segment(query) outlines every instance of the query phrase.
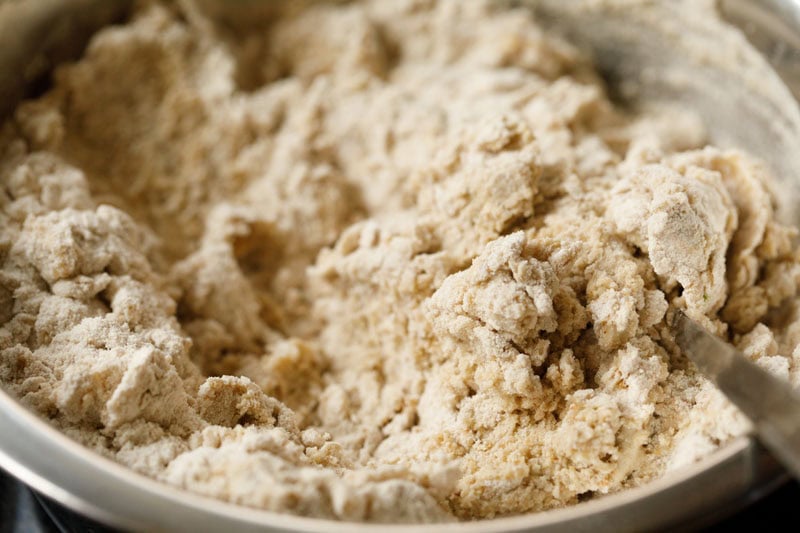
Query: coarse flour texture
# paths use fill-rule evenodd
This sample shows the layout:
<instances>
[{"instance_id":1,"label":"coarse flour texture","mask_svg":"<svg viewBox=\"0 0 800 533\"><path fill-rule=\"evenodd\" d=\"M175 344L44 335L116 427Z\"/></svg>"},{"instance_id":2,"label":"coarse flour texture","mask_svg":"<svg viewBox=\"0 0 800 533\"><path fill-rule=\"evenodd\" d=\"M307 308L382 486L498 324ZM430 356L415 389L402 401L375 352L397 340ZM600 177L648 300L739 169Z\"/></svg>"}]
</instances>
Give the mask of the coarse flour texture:
<instances>
[{"instance_id":1,"label":"coarse flour texture","mask_svg":"<svg viewBox=\"0 0 800 533\"><path fill-rule=\"evenodd\" d=\"M685 111L629 115L613 107L591 65L570 45L545 33L528 12L477 1L374 0L336 6L273 2L266 22L235 32L194 5L140 4L130 22L98 33L80 62L58 68L51 91L21 105L0 131L0 376L4 388L67 435L106 456L163 482L239 504L300 515L373 522L418 522L484 518L547 509L641 484L706 454L748 429L747 422L679 353L665 323L680 308L775 373L800 383L800 314L795 303L800 275L792 230L775 221L775 201L766 167L745 153L706 147L702 124Z\"/></svg>"}]
</instances>

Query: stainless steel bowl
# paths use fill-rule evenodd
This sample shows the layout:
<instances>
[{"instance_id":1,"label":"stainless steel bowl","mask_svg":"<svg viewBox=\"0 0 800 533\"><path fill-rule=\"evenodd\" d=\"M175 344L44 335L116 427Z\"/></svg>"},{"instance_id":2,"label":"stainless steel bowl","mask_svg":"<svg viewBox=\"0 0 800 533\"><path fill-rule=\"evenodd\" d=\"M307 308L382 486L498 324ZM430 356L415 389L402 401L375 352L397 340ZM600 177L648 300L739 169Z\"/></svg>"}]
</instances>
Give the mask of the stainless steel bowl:
<instances>
[{"instance_id":1,"label":"stainless steel bowl","mask_svg":"<svg viewBox=\"0 0 800 533\"><path fill-rule=\"evenodd\" d=\"M800 111L791 93L800 94L800 4L793 0L719 0L718 7L724 17L741 28L764 55L734 45L742 40L734 29L725 33L731 41L709 39L703 21L681 16L681 1L645 2L632 10L632 0L525 0L512 3L529 6L555 30L563 32L593 55L615 98L634 107L658 101L682 103L701 113L716 144L745 147L767 161L788 190L795 190L800 178ZM367 531L371 526L296 517L241 507L199 496L153 481L96 454L67 438L0 390L0 466L41 493L75 511L109 525L135 530L205 531ZM763 495L784 478L780 469L751 438L742 437L693 465L647 485L563 509L487 521L441 525L387 526L393 530L420 533L438 531L637 531L703 524ZM123 16L130 3L122 0L0 0L0 118L9 113L20 98L42 89L47 73L58 63L75 56L96 29ZM671 18L694 39L708 39L709 48L699 55L697 46L690 49L662 22ZM741 75L742 65L763 72L758 81ZM225 9L243 8L248 2L225 3ZM692 66L698 76L677 75ZM777 84L777 74L783 77L790 89ZM787 216L798 216L797 210L787 209Z\"/></svg>"}]
</instances>

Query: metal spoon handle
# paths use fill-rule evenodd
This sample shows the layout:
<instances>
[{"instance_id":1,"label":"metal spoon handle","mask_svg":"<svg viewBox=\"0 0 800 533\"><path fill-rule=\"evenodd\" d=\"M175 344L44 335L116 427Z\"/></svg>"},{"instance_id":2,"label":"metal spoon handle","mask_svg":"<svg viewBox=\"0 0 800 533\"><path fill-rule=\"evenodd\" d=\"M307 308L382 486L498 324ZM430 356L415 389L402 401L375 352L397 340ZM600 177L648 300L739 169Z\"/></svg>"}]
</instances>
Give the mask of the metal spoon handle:
<instances>
[{"instance_id":1,"label":"metal spoon handle","mask_svg":"<svg viewBox=\"0 0 800 533\"><path fill-rule=\"evenodd\" d=\"M773 375L750 361L734 347L711 334L679 310L672 325L673 332L680 347L706 376L752 421L760 440L791 473L795 478L800 479L800 399L788 382Z\"/></svg>"}]
</instances>

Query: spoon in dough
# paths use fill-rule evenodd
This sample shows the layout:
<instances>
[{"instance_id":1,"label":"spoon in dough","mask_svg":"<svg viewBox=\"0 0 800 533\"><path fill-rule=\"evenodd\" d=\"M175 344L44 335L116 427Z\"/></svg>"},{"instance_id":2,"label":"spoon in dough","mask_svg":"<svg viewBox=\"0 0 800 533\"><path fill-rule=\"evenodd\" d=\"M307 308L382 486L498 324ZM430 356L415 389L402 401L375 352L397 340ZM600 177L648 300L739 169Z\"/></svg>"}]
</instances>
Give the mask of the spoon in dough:
<instances>
[{"instance_id":1,"label":"spoon in dough","mask_svg":"<svg viewBox=\"0 0 800 533\"><path fill-rule=\"evenodd\" d=\"M787 382L773 375L747 359L741 352L712 334L678 310L672 324L672 331L679 345L705 376L712 380L731 402L737 406L752 422L760 442L786 467L795 478L800 479L800 397Z\"/></svg>"}]
</instances>

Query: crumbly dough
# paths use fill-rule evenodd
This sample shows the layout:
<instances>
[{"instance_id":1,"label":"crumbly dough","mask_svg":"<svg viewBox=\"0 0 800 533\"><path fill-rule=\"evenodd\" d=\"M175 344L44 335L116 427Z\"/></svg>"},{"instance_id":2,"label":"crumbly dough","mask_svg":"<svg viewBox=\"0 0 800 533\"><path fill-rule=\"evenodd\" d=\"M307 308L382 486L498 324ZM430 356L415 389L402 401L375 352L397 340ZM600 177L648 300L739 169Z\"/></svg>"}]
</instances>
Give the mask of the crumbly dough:
<instances>
[{"instance_id":1,"label":"crumbly dough","mask_svg":"<svg viewBox=\"0 0 800 533\"><path fill-rule=\"evenodd\" d=\"M130 23L100 32L79 62L57 69L52 91L22 104L0 132L0 379L7 390L72 438L146 475L189 490L248 506L317 517L376 522L422 522L485 518L557 507L646 482L702 456L749 429L745 420L680 354L665 323L678 308L737 345L756 362L798 384L800 378L800 313L796 304L800 271L793 230L777 222L768 171L746 153L707 147L701 123L685 111L629 116L612 105L591 66L571 45L542 31L528 12L484 1L368 0L344 5L272 3L269 22L237 34L191 3L140 5Z\"/></svg>"}]
</instances>

